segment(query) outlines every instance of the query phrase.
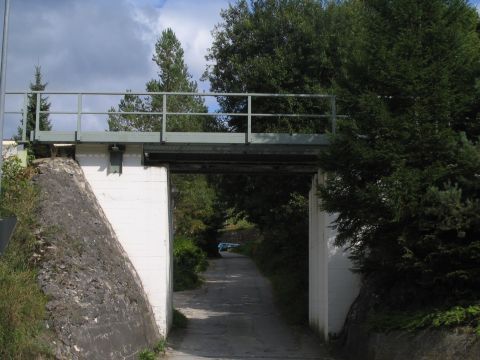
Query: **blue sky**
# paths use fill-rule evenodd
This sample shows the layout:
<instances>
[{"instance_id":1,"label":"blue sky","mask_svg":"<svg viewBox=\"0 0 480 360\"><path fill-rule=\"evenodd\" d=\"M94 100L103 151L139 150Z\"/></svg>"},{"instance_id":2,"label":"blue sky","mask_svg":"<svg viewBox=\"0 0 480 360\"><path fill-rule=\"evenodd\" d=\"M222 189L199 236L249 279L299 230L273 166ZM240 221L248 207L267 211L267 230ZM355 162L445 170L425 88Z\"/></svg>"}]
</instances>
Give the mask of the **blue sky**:
<instances>
[{"instance_id":1,"label":"blue sky","mask_svg":"<svg viewBox=\"0 0 480 360\"><path fill-rule=\"evenodd\" d=\"M155 42L166 27L172 28L181 42L185 52L185 60L194 79L198 80L205 69L206 63L205 56L212 40L211 33L215 24L220 23L220 10L228 6L229 0L38 0L10 0L11 5L10 16L7 76L7 91L26 90L33 78L34 66L40 64L44 80L48 83L47 90L56 91L124 91L128 89L144 91L145 82L157 76L156 67L151 59ZM16 131L17 120L10 117L6 119L5 136L10 136ZM72 102L58 98L51 98L53 108L69 107ZM8 110L18 110L19 106L12 98L7 105ZM101 103L92 104L106 109L117 100L111 99L104 107ZM209 90L209 83L199 83L200 90ZM0 1L2 11L4 1ZM54 122L54 127L62 126Z\"/></svg>"}]
</instances>

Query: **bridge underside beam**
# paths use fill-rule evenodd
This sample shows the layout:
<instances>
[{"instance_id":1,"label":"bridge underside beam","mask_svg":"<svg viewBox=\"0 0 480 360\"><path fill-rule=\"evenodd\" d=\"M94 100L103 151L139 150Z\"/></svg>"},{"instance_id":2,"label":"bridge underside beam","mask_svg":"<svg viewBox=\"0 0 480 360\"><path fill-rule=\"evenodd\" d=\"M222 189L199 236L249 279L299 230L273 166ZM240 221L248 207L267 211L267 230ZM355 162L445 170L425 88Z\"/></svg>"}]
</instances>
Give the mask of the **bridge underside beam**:
<instances>
[{"instance_id":1,"label":"bridge underside beam","mask_svg":"<svg viewBox=\"0 0 480 360\"><path fill-rule=\"evenodd\" d=\"M321 150L318 146L260 145L245 145L241 144L235 145L184 145L162 145L144 145L144 165L151 165L170 164L170 171L176 173L292 173L314 174L318 168L318 157Z\"/></svg>"}]
</instances>

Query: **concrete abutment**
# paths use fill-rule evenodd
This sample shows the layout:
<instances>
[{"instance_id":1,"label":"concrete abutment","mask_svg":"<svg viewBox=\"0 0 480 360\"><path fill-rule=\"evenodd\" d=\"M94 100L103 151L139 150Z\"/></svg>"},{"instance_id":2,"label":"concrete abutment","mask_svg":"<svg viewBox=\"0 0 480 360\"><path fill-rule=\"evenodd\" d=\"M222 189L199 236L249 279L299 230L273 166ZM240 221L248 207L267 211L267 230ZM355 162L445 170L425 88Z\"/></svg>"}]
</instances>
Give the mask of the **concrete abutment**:
<instances>
[{"instance_id":1,"label":"concrete abutment","mask_svg":"<svg viewBox=\"0 0 480 360\"><path fill-rule=\"evenodd\" d=\"M321 201L318 195L318 186L324 183L327 175L319 171L313 178L309 197L309 322L312 329L318 333L327 341L330 334L338 334L342 329L350 307L360 291L360 277L351 271L352 264L349 258L349 253L346 249L335 246L336 231L332 226L336 218L336 214L330 214L322 210Z\"/></svg>"}]
</instances>

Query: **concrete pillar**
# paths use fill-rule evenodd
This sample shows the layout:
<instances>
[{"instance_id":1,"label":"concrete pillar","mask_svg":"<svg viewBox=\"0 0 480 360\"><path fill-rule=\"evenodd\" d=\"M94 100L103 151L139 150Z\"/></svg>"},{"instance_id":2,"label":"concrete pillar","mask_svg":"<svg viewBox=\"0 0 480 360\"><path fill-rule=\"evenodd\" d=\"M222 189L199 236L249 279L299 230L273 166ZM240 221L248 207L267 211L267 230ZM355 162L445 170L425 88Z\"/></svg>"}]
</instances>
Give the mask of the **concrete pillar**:
<instances>
[{"instance_id":1,"label":"concrete pillar","mask_svg":"<svg viewBox=\"0 0 480 360\"><path fill-rule=\"evenodd\" d=\"M325 174L319 171L313 179L309 197L309 318L310 326L316 331L327 341L330 334L338 334L342 329L349 309L358 294L360 287L360 280L359 276L351 272L352 263L348 257L349 253L346 249L334 246L336 232L332 226L336 218L336 214L330 214L321 210L321 201L317 194L317 186L325 182Z\"/></svg>"},{"instance_id":2,"label":"concrete pillar","mask_svg":"<svg viewBox=\"0 0 480 360\"><path fill-rule=\"evenodd\" d=\"M142 162L142 147L138 145L127 145L123 157L123 168L121 174L108 174L109 154L108 145L95 145L79 144L76 148L76 158L84 172L85 176L124 250L131 261L141 281L146 294L152 308L159 331L163 336L167 335L172 319L172 220L170 201L169 171L167 166L161 167L143 167Z\"/></svg>"}]
</instances>

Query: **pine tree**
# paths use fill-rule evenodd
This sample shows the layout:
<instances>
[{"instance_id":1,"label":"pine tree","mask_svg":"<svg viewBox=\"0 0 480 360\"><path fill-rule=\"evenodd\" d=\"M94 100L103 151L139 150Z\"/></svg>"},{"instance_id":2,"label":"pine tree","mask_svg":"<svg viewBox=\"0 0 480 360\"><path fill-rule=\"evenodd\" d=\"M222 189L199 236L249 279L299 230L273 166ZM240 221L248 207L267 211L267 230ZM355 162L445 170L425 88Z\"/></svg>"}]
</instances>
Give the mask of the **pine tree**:
<instances>
[{"instance_id":1,"label":"pine tree","mask_svg":"<svg viewBox=\"0 0 480 360\"><path fill-rule=\"evenodd\" d=\"M36 118L37 100L37 94L28 94L27 115L27 128L26 130L27 140L29 140L31 131L35 131ZM46 89L47 83L42 83L41 67L36 65L35 70L34 79L34 83L30 83L30 91L43 91ZM52 126L50 122L48 113L40 113L39 118L39 126L41 131L47 131L52 129ZM48 97L43 96L45 95L40 95L40 111L49 111L51 105L48 101ZM23 119L22 124L18 129L18 134L17 138L20 139L22 138L23 128Z\"/></svg>"},{"instance_id":2,"label":"pine tree","mask_svg":"<svg viewBox=\"0 0 480 360\"><path fill-rule=\"evenodd\" d=\"M198 92L197 84L192 78L184 61L184 52L179 41L172 29L165 29L155 45L155 52L152 59L158 66L158 79L152 79L146 83L146 91L151 92ZM111 114L108 121L110 130L151 131L161 131L161 117L157 116L116 115ZM119 105L119 111L132 111L163 112L163 97L156 95L144 98L135 95L127 94ZM167 102L167 112L191 112L198 113L207 111L202 97L196 96L169 96ZM181 115L169 115L167 123L167 131L198 131L203 128L204 118Z\"/></svg>"},{"instance_id":3,"label":"pine tree","mask_svg":"<svg viewBox=\"0 0 480 360\"><path fill-rule=\"evenodd\" d=\"M366 0L361 3L361 27L352 56L344 63L344 75L337 78L337 92L342 101L342 111L350 116L343 122L332 144L323 155L321 166L332 174L322 192L325 209L339 213L337 244L351 247L358 270L366 274L374 274L382 284L381 288L389 304L399 306L412 305L412 301L431 303L436 299L453 301L478 296L480 287L479 249L480 209L480 186L476 177L480 168L480 152L468 138L474 135L460 131L478 128L473 110L476 106L476 82L479 77L480 43L477 31L478 17L476 10L463 0L433 0L429 1L403 0Z\"/></svg>"}]
</instances>

